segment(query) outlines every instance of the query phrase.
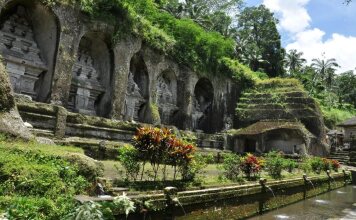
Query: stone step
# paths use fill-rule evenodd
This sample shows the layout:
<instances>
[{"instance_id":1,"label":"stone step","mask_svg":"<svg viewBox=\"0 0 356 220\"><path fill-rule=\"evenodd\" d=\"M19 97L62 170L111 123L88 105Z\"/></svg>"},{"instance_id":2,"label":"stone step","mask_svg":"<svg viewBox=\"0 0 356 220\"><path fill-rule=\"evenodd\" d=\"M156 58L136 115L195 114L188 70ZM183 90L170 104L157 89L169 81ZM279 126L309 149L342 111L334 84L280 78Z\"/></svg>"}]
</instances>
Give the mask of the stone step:
<instances>
[{"instance_id":1,"label":"stone step","mask_svg":"<svg viewBox=\"0 0 356 220\"><path fill-rule=\"evenodd\" d=\"M54 132L50 130L46 130L42 129L31 128L30 131L36 136L40 137L53 138L54 136Z\"/></svg>"},{"instance_id":2,"label":"stone step","mask_svg":"<svg viewBox=\"0 0 356 220\"><path fill-rule=\"evenodd\" d=\"M334 155L347 156L349 155L349 152L338 152L336 153L332 153L329 155Z\"/></svg>"}]
</instances>

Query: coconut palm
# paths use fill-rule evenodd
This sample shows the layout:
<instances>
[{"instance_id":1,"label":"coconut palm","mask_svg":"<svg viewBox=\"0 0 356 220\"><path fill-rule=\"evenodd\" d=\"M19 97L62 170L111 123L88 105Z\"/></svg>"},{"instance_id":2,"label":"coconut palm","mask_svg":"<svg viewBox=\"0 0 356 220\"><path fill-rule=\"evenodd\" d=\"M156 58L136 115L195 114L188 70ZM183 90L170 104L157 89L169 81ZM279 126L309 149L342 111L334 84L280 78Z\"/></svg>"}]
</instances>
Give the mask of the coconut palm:
<instances>
[{"instance_id":1,"label":"coconut palm","mask_svg":"<svg viewBox=\"0 0 356 220\"><path fill-rule=\"evenodd\" d=\"M313 59L312 62L313 62L311 66L315 69L315 74L313 78L313 80L317 80L320 79L325 82L326 87L330 90L334 80L336 68L340 67L339 65L334 58L329 59L325 59L324 55L322 59Z\"/></svg>"},{"instance_id":2,"label":"coconut palm","mask_svg":"<svg viewBox=\"0 0 356 220\"><path fill-rule=\"evenodd\" d=\"M303 52L298 52L297 50L293 49L292 50L288 50L290 51L286 54L285 61L285 65L291 75L295 73L303 67L303 65L306 61L306 59L302 58L303 54Z\"/></svg>"}]
</instances>

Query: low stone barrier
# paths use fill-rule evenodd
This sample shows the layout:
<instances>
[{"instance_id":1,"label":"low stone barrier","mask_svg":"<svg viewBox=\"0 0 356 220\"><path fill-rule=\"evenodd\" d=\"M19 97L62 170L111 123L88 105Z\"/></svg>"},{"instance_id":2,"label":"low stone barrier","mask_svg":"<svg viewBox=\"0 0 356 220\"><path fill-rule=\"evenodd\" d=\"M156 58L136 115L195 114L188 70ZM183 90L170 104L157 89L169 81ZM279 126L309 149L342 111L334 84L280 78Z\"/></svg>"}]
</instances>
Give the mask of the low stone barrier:
<instances>
[{"instance_id":1,"label":"low stone barrier","mask_svg":"<svg viewBox=\"0 0 356 220\"><path fill-rule=\"evenodd\" d=\"M137 204L142 204L146 201L150 201L152 210L146 210L143 214L141 210L136 210L136 213L130 214L129 219L142 219L145 214L146 218L157 219L215 219L210 215L214 212L205 211L211 209L226 209L227 211L234 212L234 219L242 219L256 215L306 199L344 186L350 183L351 177L351 173L343 171L344 172L329 174L319 177L307 177L306 175L300 178L276 181L267 181L263 178L257 183L246 185L239 185L223 187L177 192L177 189L173 187L168 187L162 192L149 195L140 195L130 196L133 201ZM91 201L95 201L99 202L106 201L112 201L114 197L101 198L85 197L82 196L77 198L80 202ZM119 220L125 215L118 215Z\"/></svg>"}]
</instances>

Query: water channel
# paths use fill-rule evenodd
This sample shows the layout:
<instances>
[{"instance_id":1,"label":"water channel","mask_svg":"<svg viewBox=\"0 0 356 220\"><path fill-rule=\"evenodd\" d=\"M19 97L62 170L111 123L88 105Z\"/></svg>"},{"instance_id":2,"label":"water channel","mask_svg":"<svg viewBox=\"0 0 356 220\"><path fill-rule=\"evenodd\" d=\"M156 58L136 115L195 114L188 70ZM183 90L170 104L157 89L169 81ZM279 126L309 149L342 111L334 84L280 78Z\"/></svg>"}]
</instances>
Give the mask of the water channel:
<instances>
[{"instance_id":1,"label":"water channel","mask_svg":"<svg viewBox=\"0 0 356 220\"><path fill-rule=\"evenodd\" d=\"M346 187L335 190L300 202L269 212L263 215L252 218L249 220L282 220L286 219L301 220L318 220L331 219L356 220L356 186L346 186Z\"/></svg>"}]
</instances>

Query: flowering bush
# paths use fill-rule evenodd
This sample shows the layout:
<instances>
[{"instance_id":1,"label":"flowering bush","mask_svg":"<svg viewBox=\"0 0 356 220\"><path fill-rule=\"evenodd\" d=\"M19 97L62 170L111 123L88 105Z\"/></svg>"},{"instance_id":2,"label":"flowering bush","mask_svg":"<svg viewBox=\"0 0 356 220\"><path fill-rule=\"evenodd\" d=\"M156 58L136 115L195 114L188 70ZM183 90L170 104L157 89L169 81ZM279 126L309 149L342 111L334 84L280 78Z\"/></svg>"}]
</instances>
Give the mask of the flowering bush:
<instances>
[{"instance_id":1,"label":"flowering bush","mask_svg":"<svg viewBox=\"0 0 356 220\"><path fill-rule=\"evenodd\" d=\"M262 160L255 156L251 154L247 154L246 156L242 158L240 167L242 171L243 171L247 178L251 178L252 173L254 175L255 175L259 173L261 171L262 167Z\"/></svg>"},{"instance_id":2,"label":"flowering bush","mask_svg":"<svg viewBox=\"0 0 356 220\"><path fill-rule=\"evenodd\" d=\"M142 127L137 130L136 134L133 139L134 147L138 150L139 154L139 158L145 163L147 161L152 165L154 173L154 180L156 180L159 166L163 164L164 166L163 170L164 178L165 180L166 171L166 165L170 165L174 167L175 172L174 174L174 178L176 177L177 167L182 173L186 170L189 164L192 161L195 150L195 146L194 146L179 139L168 129L163 129L148 127ZM143 167L144 170L144 164Z\"/></svg>"}]
</instances>

